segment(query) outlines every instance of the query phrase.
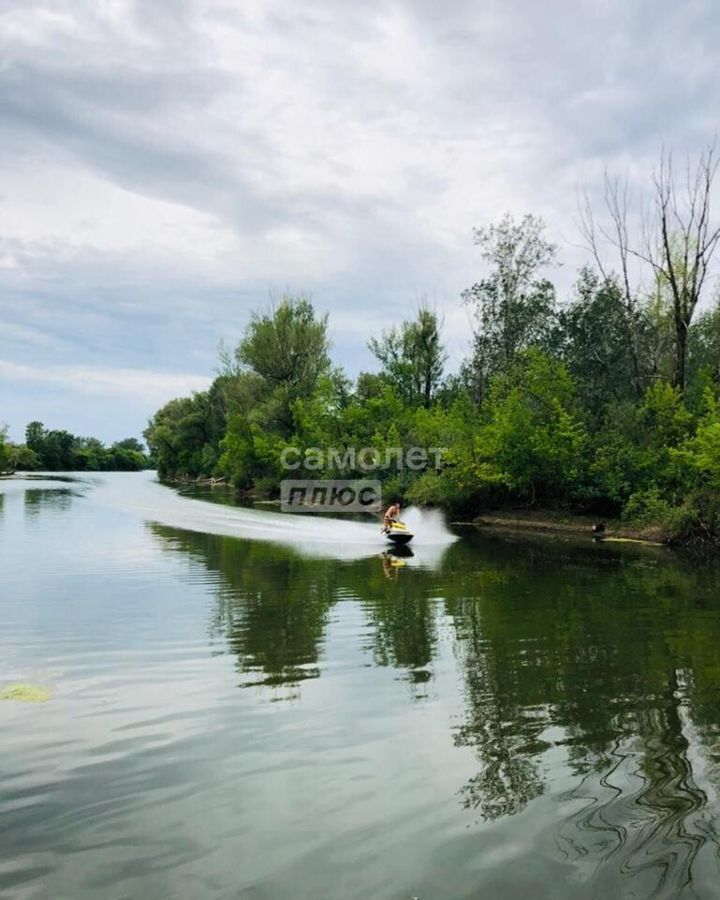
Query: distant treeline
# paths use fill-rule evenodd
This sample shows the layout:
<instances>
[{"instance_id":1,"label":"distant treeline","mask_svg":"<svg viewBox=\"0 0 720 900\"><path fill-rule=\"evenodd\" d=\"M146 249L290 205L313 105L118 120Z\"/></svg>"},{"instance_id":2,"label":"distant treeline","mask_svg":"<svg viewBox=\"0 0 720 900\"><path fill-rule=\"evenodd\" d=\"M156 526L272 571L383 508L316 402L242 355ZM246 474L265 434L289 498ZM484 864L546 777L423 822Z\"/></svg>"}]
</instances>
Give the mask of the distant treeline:
<instances>
[{"instance_id":1,"label":"distant treeline","mask_svg":"<svg viewBox=\"0 0 720 900\"><path fill-rule=\"evenodd\" d=\"M528 215L518 223L509 216L474 233L486 274L461 295L475 325L471 351L455 374L447 374L441 325L434 310L422 303L404 323L368 340L380 371L361 373L353 382L330 360L326 316L319 316L306 297L285 297L272 309L254 314L236 350L222 353L222 369L209 390L169 402L152 419L144 435L165 478L223 477L240 489L275 495L284 476L283 451L292 446L295 461L309 448L376 448L384 459L396 448L447 447L440 469L380 469L386 495L468 514L506 504L549 505L601 515L621 515L635 524L660 526L668 537L717 539L720 535L720 304L716 293L698 314L698 304L713 282L707 277L720 232L710 221L710 195L716 164L712 149L676 183L666 156L654 178L652 213L645 216L641 243L632 244L627 194L609 181L604 225L588 206L583 212L582 232L595 264L580 270L572 295L561 303L547 273L556 261L557 248L547 240L542 220ZM291 477L349 477L366 474L326 465L293 471ZM342 454L333 452L322 458L335 461Z\"/></svg>"},{"instance_id":2,"label":"distant treeline","mask_svg":"<svg viewBox=\"0 0 720 900\"><path fill-rule=\"evenodd\" d=\"M117 442L108 447L96 438L76 436L64 430L47 430L40 421L30 422L26 429L26 440L24 444L12 444L7 439L7 428L0 429L0 473L19 471L135 471L152 467L153 463L142 444L136 438L129 438Z\"/></svg>"}]
</instances>

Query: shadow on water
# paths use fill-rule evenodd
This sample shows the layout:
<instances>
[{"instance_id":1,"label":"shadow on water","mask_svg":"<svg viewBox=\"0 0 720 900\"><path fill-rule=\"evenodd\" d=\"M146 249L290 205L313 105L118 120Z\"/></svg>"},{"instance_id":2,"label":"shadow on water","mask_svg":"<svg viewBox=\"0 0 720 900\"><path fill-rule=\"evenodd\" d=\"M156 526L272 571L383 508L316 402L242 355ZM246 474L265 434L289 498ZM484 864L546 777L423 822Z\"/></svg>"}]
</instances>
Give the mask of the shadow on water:
<instances>
[{"instance_id":1,"label":"shadow on water","mask_svg":"<svg viewBox=\"0 0 720 900\"><path fill-rule=\"evenodd\" d=\"M66 513L70 508L74 500L79 495L71 489L56 489L32 488L24 491L24 506L26 518L31 521L53 514Z\"/></svg>"},{"instance_id":2,"label":"shadow on water","mask_svg":"<svg viewBox=\"0 0 720 900\"><path fill-rule=\"evenodd\" d=\"M535 802L556 804L548 839L554 855L572 869L573 896L581 896L584 884L592 896L678 897L692 884L695 897L717 877L717 820L720 785L720 596L717 564L694 564L648 549L472 536L450 547L437 571L406 567L402 554L386 552L372 558L343 562L306 557L275 545L184 531L154 524L147 526L166 549L185 554L219 577L211 624L212 634L224 637L236 657L243 684L296 689L304 680L322 677L322 661L334 607L347 600L358 604L367 626L362 633L374 665L400 669L418 701L440 662L439 631L449 631L462 701L459 718L448 721L448 742L477 759L477 772L458 791L459 802L479 827L531 813Z\"/></svg>"}]
</instances>

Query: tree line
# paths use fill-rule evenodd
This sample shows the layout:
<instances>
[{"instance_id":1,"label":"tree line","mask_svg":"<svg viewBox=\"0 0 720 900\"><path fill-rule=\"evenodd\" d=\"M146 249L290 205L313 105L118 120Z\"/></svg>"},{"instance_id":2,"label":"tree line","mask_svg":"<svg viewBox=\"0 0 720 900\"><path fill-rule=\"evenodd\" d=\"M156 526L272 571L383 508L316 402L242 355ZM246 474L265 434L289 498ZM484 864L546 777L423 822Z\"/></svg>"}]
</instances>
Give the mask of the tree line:
<instances>
[{"instance_id":1,"label":"tree line","mask_svg":"<svg viewBox=\"0 0 720 900\"><path fill-rule=\"evenodd\" d=\"M570 296L560 300L551 276L559 255L540 218L528 215L518 221L509 215L473 233L486 272L461 295L473 323L472 349L455 373L448 373L440 317L423 302L405 322L368 340L379 367L352 380L330 358L327 315L320 315L306 296L285 296L272 308L254 313L235 351L222 350L220 372L208 390L169 402L153 416L144 434L164 478L218 477L243 490L275 496L284 473L281 461L283 449L373 447L380 451L417 446L448 448L440 468L381 470L385 494L466 514L508 504L541 504L604 515L620 515L637 524L660 524L669 537L720 536L720 297L712 292L711 265L720 234L711 217L712 186L718 163L711 147L677 177L671 156L664 154L652 180L650 200L634 206L626 185L607 179L604 211L584 205L580 224L592 261L579 271ZM360 473L328 470L307 472L308 477L351 477Z\"/></svg>"},{"instance_id":2,"label":"tree line","mask_svg":"<svg viewBox=\"0 0 720 900\"><path fill-rule=\"evenodd\" d=\"M39 420L27 424L25 444L14 444L8 441L6 427L0 428L0 475L17 471L136 471L151 468L154 464L140 441L134 438L123 439L108 446L96 438L76 436L65 430L47 430Z\"/></svg>"}]
</instances>

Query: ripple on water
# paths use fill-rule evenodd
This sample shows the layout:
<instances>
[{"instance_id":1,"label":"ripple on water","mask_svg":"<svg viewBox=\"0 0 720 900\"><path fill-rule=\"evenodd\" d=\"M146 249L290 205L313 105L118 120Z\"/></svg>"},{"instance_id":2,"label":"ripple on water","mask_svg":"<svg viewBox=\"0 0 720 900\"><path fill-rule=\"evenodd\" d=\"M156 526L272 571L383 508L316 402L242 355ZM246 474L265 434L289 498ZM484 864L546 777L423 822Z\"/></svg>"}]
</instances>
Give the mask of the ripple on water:
<instances>
[{"instance_id":1,"label":"ripple on water","mask_svg":"<svg viewBox=\"0 0 720 900\"><path fill-rule=\"evenodd\" d=\"M306 526L313 548L283 547L292 524L228 508L219 514L190 499L177 506L170 491L139 479L108 476L106 483L60 503L6 495L0 514L0 549L3 680L49 683L54 689L53 701L42 705L1 704L0 895L25 900L104 897L201 898L445 898L691 898L715 900L718 885L717 794L719 591L719 574L679 563L637 560L629 549L561 547L467 537L431 560L396 568L343 524ZM236 540L230 532L240 524L264 540Z\"/></svg>"}]
</instances>

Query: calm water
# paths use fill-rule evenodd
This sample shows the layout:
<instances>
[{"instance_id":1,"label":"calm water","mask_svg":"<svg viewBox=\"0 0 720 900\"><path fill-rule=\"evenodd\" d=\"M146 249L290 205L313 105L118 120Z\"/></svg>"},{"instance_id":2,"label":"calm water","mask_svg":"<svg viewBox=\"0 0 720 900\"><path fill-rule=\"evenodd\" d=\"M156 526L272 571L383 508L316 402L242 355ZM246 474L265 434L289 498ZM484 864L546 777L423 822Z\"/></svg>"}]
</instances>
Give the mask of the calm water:
<instances>
[{"instance_id":1,"label":"calm water","mask_svg":"<svg viewBox=\"0 0 720 900\"><path fill-rule=\"evenodd\" d=\"M0 481L0 685L23 681L51 687L54 697L47 704L0 703L0 897L75 900L246 898L252 900L523 898L720 898L720 569L647 548L492 538L466 532L455 542L435 517L415 517L421 540L411 558L384 557L375 526L243 510L177 495L141 473L75 481Z\"/></svg>"}]
</instances>

